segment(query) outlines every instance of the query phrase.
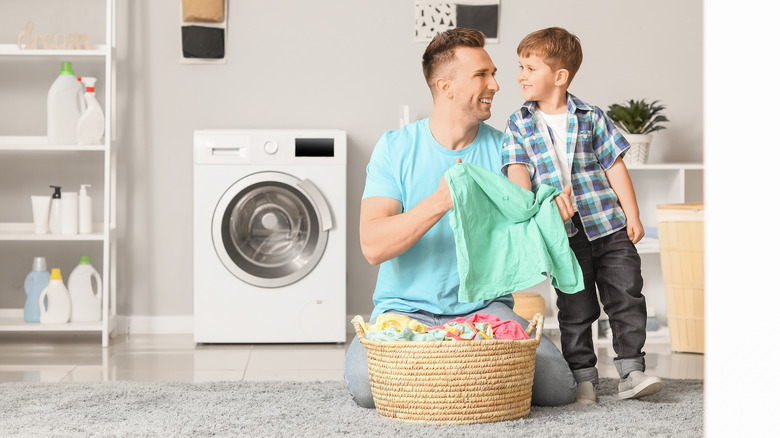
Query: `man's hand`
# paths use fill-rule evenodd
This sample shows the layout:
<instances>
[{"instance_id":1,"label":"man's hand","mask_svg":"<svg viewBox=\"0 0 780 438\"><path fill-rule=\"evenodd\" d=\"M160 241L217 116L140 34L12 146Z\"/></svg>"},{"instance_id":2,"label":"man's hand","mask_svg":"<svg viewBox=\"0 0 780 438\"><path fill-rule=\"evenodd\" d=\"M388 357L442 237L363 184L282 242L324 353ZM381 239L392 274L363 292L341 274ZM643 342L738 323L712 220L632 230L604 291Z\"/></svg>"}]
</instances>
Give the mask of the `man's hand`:
<instances>
[{"instance_id":1,"label":"man's hand","mask_svg":"<svg viewBox=\"0 0 780 438\"><path fill-rule=\"evenodd\" d=\"M572 191L572 185L568 185L563 189L563 193L557 195L554 199L558 207L561 217L564 222L574 216L574 210L570 198Z\"/></svg>"},{"instance_id":2,"label":"man's hand","mask_svg":"<svg viewBox=\"0 0 780 438\"><path fill-rule=\"evenodd\" d=\"M373 265L377 265L393 258L405 252L411 247L453 207L451 195L446 181L442 175L438 189L411 209L405 211L401 202L395 199L379 197L371 197L361 200L360 225L360 242L362 251L367 261ZM460 158L455 163L461 163Z\"/></svg>"},{"instance_id":3,"label":"man's hand","mask_svg":"<svg viewBox=\"0 0 780 438\"><path fill-rule=\"evenodd\" d=\"M453 205L450 190L448 185L443 175L440 180L440 183L435 194L445 203L446 209L448 211L452 209ZM458 158L456 160L456 164L462 163L462 159Z\"/></svg>"}]
</instances>

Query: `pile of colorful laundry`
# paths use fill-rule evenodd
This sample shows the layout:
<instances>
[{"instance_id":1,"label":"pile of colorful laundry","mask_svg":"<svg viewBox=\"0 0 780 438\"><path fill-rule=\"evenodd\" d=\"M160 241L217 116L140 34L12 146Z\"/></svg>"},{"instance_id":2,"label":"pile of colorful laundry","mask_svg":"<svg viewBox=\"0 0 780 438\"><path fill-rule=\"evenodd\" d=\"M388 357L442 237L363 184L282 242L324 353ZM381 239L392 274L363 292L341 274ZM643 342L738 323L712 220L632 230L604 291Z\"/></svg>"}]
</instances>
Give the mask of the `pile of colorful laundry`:
<instances>
[{"instance_id":1,"label":"pile of colorful laundry","mask_svg":"<svg viewBox=\"0 0 780 438\"><path fill-rule=\"evenodd\" d=\"M460 341L494 339L526 340L530 338L518 322L510 320L500 320L496 315L479 313L467 318L459 317L436 327L429 327L405 315L389 314L378 315L376 324L365 323L360 315L356 316L351 322L360 324L365 333L365 338L377 341L431 341L454 340Z\"/></svg>"}]
</instances>

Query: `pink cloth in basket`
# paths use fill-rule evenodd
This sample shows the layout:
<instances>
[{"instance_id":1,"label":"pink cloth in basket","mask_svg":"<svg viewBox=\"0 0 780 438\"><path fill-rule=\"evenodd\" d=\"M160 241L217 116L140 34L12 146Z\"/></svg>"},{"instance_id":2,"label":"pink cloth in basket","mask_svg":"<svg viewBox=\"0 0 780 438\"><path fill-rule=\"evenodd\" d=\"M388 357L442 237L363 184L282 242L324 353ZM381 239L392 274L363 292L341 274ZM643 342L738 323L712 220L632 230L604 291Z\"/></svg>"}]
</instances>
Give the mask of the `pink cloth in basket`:
<instances>
[{"instance_id":1,"label":"pink cloth in basket","mask_svg":"<svg viewBox=\"0 0 780 438\"><path fill-rule=\"evenodd\" d=\"M482 313L478 313L468 318L460 317L454 319L448 322L457 322L488 323L491 325L495 339L526 340L530 338L518 322L511 320L500 320L496 315ZM436 327L432 327L428 329L430 330L437 328L443 329L444 325Z\"/></svg>"}]
</instances>

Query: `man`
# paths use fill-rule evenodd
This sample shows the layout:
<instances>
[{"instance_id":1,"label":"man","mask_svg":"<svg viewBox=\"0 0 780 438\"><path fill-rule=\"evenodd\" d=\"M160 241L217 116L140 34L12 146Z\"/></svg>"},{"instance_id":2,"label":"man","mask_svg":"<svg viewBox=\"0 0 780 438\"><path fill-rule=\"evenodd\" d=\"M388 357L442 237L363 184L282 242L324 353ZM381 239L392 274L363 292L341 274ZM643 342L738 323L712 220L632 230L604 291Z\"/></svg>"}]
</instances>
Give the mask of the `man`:
<instances>
[{"instance_id":1,"label":"man","mask_svg":"<svg viewBox=\"0 0 780 438\"><path fill-rule=\"evenodd\" d=\"M442 175L456 162L472 163L500 173L503 133L484 123L491 115L492 100L499 88L495 78L496 68L484 47L484 35L477 30L455 28L438 35L430 43L423 56L423 72L433 97L434 109L430 117L384 134L377 144L367 167L367 175L360 216L360 237L362 250L369 263L380 266L374 297L373 322L382 312L406 315L429 326L440 325L456 317L484 313L496 315L501 319L518 321L525 327L528 323L512 311L513 300L511 294L492 300L464 303L458 302L459 281L453 232L447 220L441 220L452 208L452 199ZM543 405L561 405L573 402L576 390L574 379L562 355L549 339L543 338L538 349L532 403ZM348 350L345 362L345 380L355 402L362 407L374 407L368 376L366 349L355 338ZM565 195L555 198L564 217L571 208Z\"/></svg>"}]
</instances>

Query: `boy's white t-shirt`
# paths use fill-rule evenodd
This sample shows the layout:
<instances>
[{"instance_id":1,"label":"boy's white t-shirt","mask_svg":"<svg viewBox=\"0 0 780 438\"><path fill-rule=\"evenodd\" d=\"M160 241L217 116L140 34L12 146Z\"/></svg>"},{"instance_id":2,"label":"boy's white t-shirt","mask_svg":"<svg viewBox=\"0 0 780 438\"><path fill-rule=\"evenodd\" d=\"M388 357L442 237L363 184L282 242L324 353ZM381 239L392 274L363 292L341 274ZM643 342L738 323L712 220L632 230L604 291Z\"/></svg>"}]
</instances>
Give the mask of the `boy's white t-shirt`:
<instances>
[{"instance_id":1,"label":"boy's white t-shirt","mask_svg":"<svg viewBox=\"0 0 780 438\"><path fill-rule=\"evenodd\" d=\"M552 141L553 147L551 151L555 157L553 161L562 184L562 187L572 184L571 177L572 165L568 160L567 145L566 143L567 135L568 113L566 112L560 114L550 115L543 112L537 109L537 113L541 116L541 123L552 130L552 139L548 138L548 136L544 136L546 141ZM575 211L577 210L573 192L570 198ZM547 135L548 131L546 128L539 130Z\"/></svg>"}]
</instances>

